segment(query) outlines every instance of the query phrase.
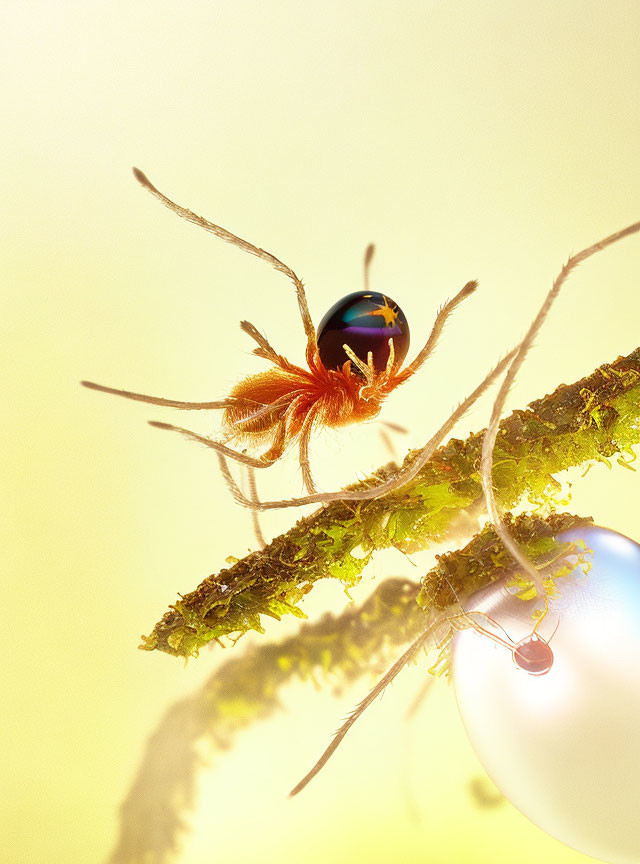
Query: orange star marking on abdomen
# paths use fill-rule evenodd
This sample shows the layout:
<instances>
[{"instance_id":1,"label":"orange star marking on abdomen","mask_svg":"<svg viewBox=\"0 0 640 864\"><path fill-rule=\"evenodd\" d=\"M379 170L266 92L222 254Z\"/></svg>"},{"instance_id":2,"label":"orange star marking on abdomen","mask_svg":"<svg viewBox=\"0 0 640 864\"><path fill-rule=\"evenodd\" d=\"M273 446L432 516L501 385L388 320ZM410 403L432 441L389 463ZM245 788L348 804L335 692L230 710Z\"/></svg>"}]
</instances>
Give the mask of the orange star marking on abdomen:
<instances>
[{"instance_id":1,"label":"orange star marking on abdomen","mask_svg":"<svg viewBox=\"0 0 640 864\"><path fill-rule=\"evenodd\" d=\"M378 315L383 317L385 322L385 326L393 326L399 316L398 311L389 306L387 298L384 296L384 305L368 313L368 314L373 316Z\"/></svg>"}]
</instances>

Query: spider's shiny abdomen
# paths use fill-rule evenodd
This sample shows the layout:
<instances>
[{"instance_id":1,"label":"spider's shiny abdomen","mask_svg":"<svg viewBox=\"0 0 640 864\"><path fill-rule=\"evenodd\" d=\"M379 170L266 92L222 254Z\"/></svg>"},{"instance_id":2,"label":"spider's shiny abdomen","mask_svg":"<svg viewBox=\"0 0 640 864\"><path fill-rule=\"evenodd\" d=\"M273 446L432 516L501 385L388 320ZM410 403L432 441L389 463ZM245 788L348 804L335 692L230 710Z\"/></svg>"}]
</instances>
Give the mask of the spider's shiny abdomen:
<instances>
[{"instance_id":1,"label":"spider's shiny abdomen","mask_svg":"<svg viewBox=\"0 0 640 864\"><path fill-rule=\"evenodd\" d=\"M374 368L379 372L384 371L389 355L389 339L393 337L396 368L403 362L409 347L409 327L404 313L392 299L380 293L368 291L358 291L344 297L332 306L322 319L317 331L317 340L320 357L326 369L340 369L348 358L342 346L346 343L363 362L367 362L368 351L372 353Z\"/></svg>"}]
</instances>

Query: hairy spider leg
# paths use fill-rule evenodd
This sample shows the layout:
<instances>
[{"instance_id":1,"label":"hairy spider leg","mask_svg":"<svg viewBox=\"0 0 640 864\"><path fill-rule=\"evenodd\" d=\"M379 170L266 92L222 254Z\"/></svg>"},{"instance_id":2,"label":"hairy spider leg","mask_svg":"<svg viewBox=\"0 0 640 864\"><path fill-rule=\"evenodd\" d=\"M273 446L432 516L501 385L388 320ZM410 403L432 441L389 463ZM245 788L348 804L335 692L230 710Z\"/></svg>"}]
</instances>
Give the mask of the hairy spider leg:
<instances>
[{"instance_id":1,"label":"hairy spider leg","mask_svg":"<svg viewBox=\"0 0 640 864\"><path fill-rule=\"evenodd\" d=\"M309 455L309 444L313 426L320 408L320 403L315 403L309 410L306 416L300 431L299 452L299 463L301 468L304 487L309 494L313 494L318 491L315 485L311 471Z\"/></svg>"},{"instance_id":2,"label":"hairy spider leg","mask_svg":"<svg viewBox=\"0 0 640 864\"><path fill-rule=\"evenodd\" d=\"M263 404L247 399L235 397L230 397L220 400L208 402L194 402L174 400L137 393L121 389L112 388L89 381L83 380L80 385L93 390L123 397L132 400L160 406L169 407L185 410L200 410L223 409L244 404L252 404L259 406Z\"/></svg>"},{"instance_id":3,"label":"hairy spider leg","mask_svg":"<svg viewBox=\"0 0 640 864\"><path fill-rule=\"evenodd\" d=\"M328 761L357 720L427 643L434 635L439 627L446 623L458 629L471 628L509 649L516 665L533 675L539 675L547 673L553 664L553 653L549 644L557 629L557 625L548 642L536 633L539 621L529 636L515 643L500 624L484 612L465 610L449 580L445 577L462 612L460 615L440 617L430 623L420 635L390 668L370 692L349 715L347 719L335 734L330 744L313 767L290 793L290 797L298 794L312 780ZM430 688L433 678L428 678L418 697L412 704L407 713L408 718L413 714ZM483 627L472 617L475 615L483 616L505 634L505 639ZM434 639L434 645L449 641L450 630L449 635L438 641Z\"/></svg>"},{"instance_id":4,"label":"hairy spider leg","mask_svg":"<svg viewBox=\"0 0 640 864\"><path fill-rule=\"evenodd\" d=\"M398 386L418 371L428 358L435 348L448 318L462 301L471 295L477 289L478 283L475 279L466 284L453 298L445 303L439 310L425 345L410 364L395 374L390 383L392 387Z\"/></svg>"},{"instance_id":5,"label":"hairy spider leg","mask_svg":"<svg viewBox=\"0 0 640 864\"><path fill-rule=\"evenodd\" d=\"M317 351L316 333L309 310L304 286L302 281L291 268L272 254L256 246L174 202L158 190L149 180L143 172L134 167L133 174L138 182L169 209L179 216L213 234L219 238L268 263L278 271L284 274L292 281L294 285L303 326L307 339L307 346L306 350L307 360L311 365Z\"/></svg>"},{"instance_id":6,"label":"hairy spider leg","mask_svg":"<svg viewBox=\"0 0 640 864\"><path fill-rule=\"evenodd\" d=\"M257 510L252 509L251 514L253 529L258 545L260 549L264 548L266 544L264 536L261 527L259 514ZM245 466L250 496L252 501L258 503L259 499L257 489L255 469L250 466Z\"/></svg>"},{"instance_id":7,"label":"hairy spider leg","mask_svg":"<svg viewBox=\"0 0 640 864\"><path fill-rule=\"evenodd\" d=\"M258 343L259 347L253 350L254 354L273 363L276 366L286 371L290 371L296 367L283 357L276 352L265 337L258 330L254 325L247 321L240 322L240 328Z\"/></svg>"},{"instance_id":8,"label":"hairy spider leg","mask_svg":"<svg viewBox=\"0 0 640 864\"><path fill-rule=\"evenodd\" d=\"M640 231L640 220L623 229L601 240L569 258L554 281L551 288L523 340L520 344L514 359L506 374L495 400L489 424L484 436L481 463L481 476L484 495L489 518L502 542L514 559L532 579L538 595L545 598L545 593L542 575L512 536L503 520L495 498L492 481L493 454L501 415L513 382L550 310L563 284L574 269L586 259L613 244Z\"/></svg>"},{"instance_id":9,"label":"hairy spider leg","mask_svg":"<svg viewBox=\"0 0 640 864\"><path fill-rule=\"evenodd\" d=\"M286 421L283 417L276 426L276 433L274 442L270 448L258 457L252 457L234 450L221 443L187 429L159 421L148 421L150 426L163 430L176 432L193 441L203 444L209 448L214 450L241 464L255 468L267 468L280 458L284 450L286 438ZM252 505L257 509L261 509L257 502Z\"/></svg>"},{"instance_id":10,"label":"hairy spider leg","mask_svg":"<svg viewBox=\"0 0 640 864\"><path fill-rule=\"evenodd\" d=\"M287 432L288 426L305 397L300 395L292 400L277 423L273 442L270 448L258 457L252 457L228 447L224 444L190 430L167 423L155 421L148 421L149 425L159 429L176 432L181 434L188 439L200 443L233 460L254 468L268 468L282 456L287 442ZM250 505L255 509L263 509L261 502L257 501ZM240 496L245 499L239 489Z\"/></svg>"},{"instance_id":11,"label":"hairy spider leg","mask_svg":"<svg viewBox=\"0 0 640 864\"><path fill-rule=\"evenodd\" d=\"M436 620L429 625L423 632L391 667L364 699L358 704L335 734L330 744L313 767L297 785L288 793L292 797L301 792L326 764L357 720L395 678L399 673L419 652L433 635L440 621Z\"/></svg>"}]
</instances>

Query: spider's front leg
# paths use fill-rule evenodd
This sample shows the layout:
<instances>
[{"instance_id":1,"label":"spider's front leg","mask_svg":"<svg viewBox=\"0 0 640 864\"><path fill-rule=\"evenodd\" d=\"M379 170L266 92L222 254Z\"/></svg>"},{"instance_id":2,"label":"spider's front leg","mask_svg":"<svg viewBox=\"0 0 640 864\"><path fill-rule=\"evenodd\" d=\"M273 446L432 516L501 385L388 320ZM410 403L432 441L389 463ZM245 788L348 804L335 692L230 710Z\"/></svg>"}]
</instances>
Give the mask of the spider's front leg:
<instances>
[{"instance_id":1,"label":"spider's front leg","mask_svg":"<svg viewBox=\"0 0 640 864\"><path fill-rule=\"evenodd\" d=\"M134 176L141 186L149 192L170 210L182 218L204 229L219 238L264 261L289 278L295 287L299 310L307 341L306 353L308 362L311 362L317 351L316 333L309 310L303 282L291 268L271 253L241 238L224 228L213 223L171 200L157 189L149 180L143 172L134 167L133 172Z\"/></svg>"},{"instance_id":2,"label":"spider's front leg","mask_svg":"<svg viewBox=\"0 0 640 864\"><path fill-rule=\"evenodd\" d=\"M468 282L454 298L446 302L438 312L427 341L422 349L410 364L392 376L391 382L394 387L402 383L418 371L428 358L435 348L448 318L462 301L474 293L478 286L476 279Z\"/></svg>"}]
</instances>

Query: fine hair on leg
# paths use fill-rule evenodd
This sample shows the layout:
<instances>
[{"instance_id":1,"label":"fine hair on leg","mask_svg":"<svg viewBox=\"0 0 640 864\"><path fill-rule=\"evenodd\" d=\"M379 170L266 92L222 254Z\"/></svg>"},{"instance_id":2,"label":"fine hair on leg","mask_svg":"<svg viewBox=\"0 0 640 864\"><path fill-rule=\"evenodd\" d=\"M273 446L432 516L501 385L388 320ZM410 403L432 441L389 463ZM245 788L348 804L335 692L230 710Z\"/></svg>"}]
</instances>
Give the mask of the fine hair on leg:
<instances>
[{"instance_id":1,"label":"fine hair on leg","mask_svg":"<svg viewBox=\"0 0 640 864\"><path fill-rule=\"evenodd\" d=\"M310 464L309 451L310 439L312 432L314 422L318 413L318 402L307 412L300 434L299 449L299 463L301 468L304 487L308 494L313 494L318 491L313 479Z\"/></svg>"},{"instance_id":2,"label":"fine hair on leg","mask_svg":"<svg viewBox=\"0 0 640 864\"><path fill-rule=\"evenodd\" d=\"M463 287L454 298L446 302L439 310L426 343L412 362L393 376L392 385L397 386L405 381L419 370L434 350L448 318L462 301L471 295L478 287L478 281L472 280Z\"/></svg>"},{"instance_id":3,"label":"fine hair on leg","mask_svg":"<svg viewBox=\"0 0 640 864\"><path fill-rule=\"evenodd\" d=\"M512 536L503 520L495 498L492 481L493 453L502 411L513 383L563 284L574 269L586 259L623 239L640 231L640 222L636 222L570 257L559 273L524 338L520 344L509 367L495 400L489 424L484 435L481 462L481 477L486 506L489 518L502 542L516 562L531 578L539 596L545 598L545 593L542 575Z\"/></svg>"},{"instance_id":4,"label":"fine hair on leg","mask_svg":"<svg viewBox=\"0 0 640 864\"><path fill-rule=\"evenodd\" d=\"M259 512L253 508L251 512L252 525L257 542L260 549L264 548L266 544L264 536L261 528ZM255 469L249 466L245 466L250 497L255 503L259 503L259 495L258 497Z\"/></svg>"},{"instance_id":5,"label":"fine hair on leg","mask_svg":"<svg viewBox=\"0 0 640 864\"><path fill-rule=\"evenodd\" d=\"M240 329L256 341L259 347L253 350L254 355L264 358L283 370L291 370L294 366L282 356L278 354L265 337L254 325L247 321L241 321Z\"/></svg>"},{"instance_id":6,"label":"fine hair on leg","mask_svg":"<svg viewBox=\"0 0 640 864\"><path fill-rule=\"evenodd\" d=\"M188 439L200 443L233 460L254 468L265 468L269 467L282 456L287 442L288 425L290 420L295 413L303 397L297 397L292 400L275 427L275 433L273 442L270 448L258 457L252 457L228 447L226 445L190 430L170 424L156 421L148 421L149 425L163 430L176 432L181 434ZM249 501L238 488L238 496L233 495L239 502ZM263 509L262 502L256 501L248 505L255 509Z\"/></svg>"},{"instance_id":7,"label":"fine hair on leg","mask_svg":"<svg viewBox=\"0 0 640 864\"><path fill-rule=\"evenodd\" d=\"M278 271L287 276L294 284L300 313L307 340L307 356L313 356L317 349L315 329L310 314L303 282L290 267L272 254L256 246L174 202L163 194L153 185L142 171L134 167L133 174L138 182L169 209L179 216L213 234L219 238L268 263Z\"/></svg>"},{"instance_id":8,"label":"fine hair on leg","mask_svg":"<svg viewBox=\"0 0 640 864\"><path fill-rule=\"evenodd\" d=\"M433 635L440 620L431 623L391 667L364 699L357 706L349 715L347 719L335 734L330 744L313 767L297 785L288 793L292 797L301 792L326 764L357 720L395 678L406 665L410 663Z\"/></svg>"},{"instance_id":9,"label":"fine hair on leg","mask_svg":"<svg viewBox=\"0 0 640 864\"><path fill-rule=\"evenodd\" d=\"M255 468L267 468L280 458L284 449L286 429L286 422L283 416L276 428L276 436L273 445L259 457L252 457L234 450L221 443L187 429L170 424L157 421L148 421L150 426L163 430L177 432L190 440L203 444L207 447L216 451L241 464ZM255 509L263 509L254 502Z\"/></svg>"},{"instance_id":10,"label":"fine hair on leg","mask_svg":"<svg viewBox=\"0 0 640 864\"><path fill-rule=\"evenodd\" d=\"M242 398L230 397L220 400L208 402L194 402L175 400L141 394L121 389L112 388L89 381L84 380L79 383L86 388L126 398L132 400L160 406L169 407L185 410L202 410L223 409L244 404L259 406L263 404Z\"/></svg>"}]
</instances>

